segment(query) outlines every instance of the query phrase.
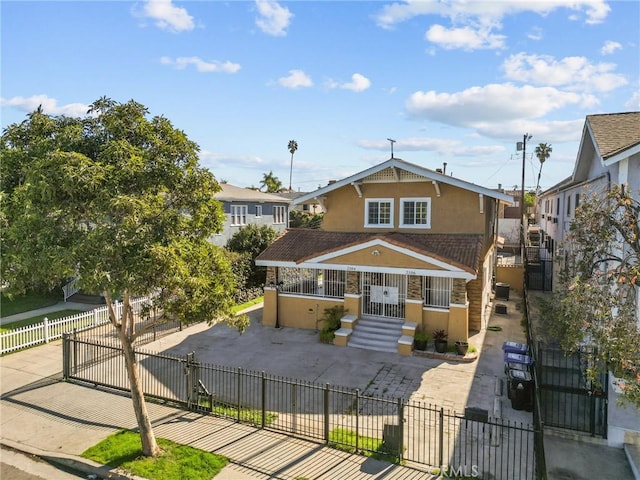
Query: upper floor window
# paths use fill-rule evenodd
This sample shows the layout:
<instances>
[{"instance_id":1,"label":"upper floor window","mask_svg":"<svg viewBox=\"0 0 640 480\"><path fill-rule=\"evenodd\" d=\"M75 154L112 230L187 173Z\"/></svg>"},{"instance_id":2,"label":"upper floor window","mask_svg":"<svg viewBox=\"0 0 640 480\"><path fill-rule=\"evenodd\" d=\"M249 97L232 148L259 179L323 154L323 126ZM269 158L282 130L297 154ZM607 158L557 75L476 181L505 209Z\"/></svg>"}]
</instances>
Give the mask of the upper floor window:
<instances>
[{"instance_id":1,"label":"upper floor window","mask_svg":"<svg viewBox=\"0 0 640 480\"><path fill-rule=\"evenodd\" d=\"M393 227L393 199L367 199L365 206L365 226L370 227Z\"/></svg>"},{"instance_id":2,"label":"upper floor window","mask_svg":"<svg viewBox=\"0 0 640 480\"><path fill-rule=\"evenodd\" d=\"M247 205L231 205L231 225L247 225Z\"/></svg>"},{"instance_id":3,"label":"upper floor window","mask_svg":"<svg viewBox=\"0 0 640 480\"><path fill-rule=\"evenodd\" d=\"M430 228L430 198L401 198L401 227L420 228Z\"/></svg>"},{"instance_id":4,"label":"upper floor window","mask_svg":"<svg viewBox=\"0 0 640 480\"><path fill-rule=\"evenodd\" d=\"M580 201L580 193L576 193L575 196L575 200L574 209L577 209L579 207Z\"/></svg>"},{"instance_id":5,"label":"upper floor window","mask_svg":"<svg viewBox=\"0 0 640 480\"><path fill-rule=\"evenodd\" d=\"M284 206L274 206L273 209L273 223L276 224L282 224L286 223L286 207Z\"/></svg>"},{"instance_id":6,"label":"upper floor window","mask_svg":"<svg viewBox=\"0 0 640 480\"><path fill-rule=\"evenodd\" d=\"M567 203L566 208L566 215L569 216L571 215L571 196L567 196L566 199Z\"/></svg>"},{"instance_id":7,"label":"upper floor window","mask_svg":"<svg viewBox=\"0 0 640 480\"><path fill-rule=\"evenodd\" d=\"M256 209L255 214L256 217L262 217L262 205L256 205Z\"/></svg>"}]
</instances>

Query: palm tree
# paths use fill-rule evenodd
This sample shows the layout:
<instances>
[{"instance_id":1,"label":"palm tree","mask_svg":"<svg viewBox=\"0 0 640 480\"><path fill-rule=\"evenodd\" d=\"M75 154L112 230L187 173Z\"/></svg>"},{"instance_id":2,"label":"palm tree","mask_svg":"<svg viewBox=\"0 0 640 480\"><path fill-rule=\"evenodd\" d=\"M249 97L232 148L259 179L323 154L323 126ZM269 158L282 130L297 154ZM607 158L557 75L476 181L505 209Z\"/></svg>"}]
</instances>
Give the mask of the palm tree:
<instances>
[{"instance_id":1,"label":"palm tree","mask_svg":"<svg viewBox=\"0 0 640 480\"><path fill-rule=\"evenodd\" d=\"M535 192L537 196L538 191L541 174L542 167L544 163L550 156L552 152L552 148L550 144L540 143L535 149L535 153L540 162L540 167L536 187Z\"/></svg>"},{"instance_id":2,"label":"palm tree","mask_svg":"<svg viewBox=\"0 0 640 480\"><path fill-rule=\"evenodd\" d=\"M276 193L282 189L282 182L274 175L272 171L268 173L263 174L263 178L260 183L261 183L261 189L264 188L267 193Z\"/></svg>"},{"instance_id":3,"label":"palm tree","mask_svg":"<svg viewBox=\"0 0 640 480\"><path fill-rule=\"evenodd\" d=\"M295 152L296 152L298 148L298 144L296 140L290 140L288 144L288 149L291 154L291 158L290 177L289 189L291 192L292 186L292 174L293 156Z\"/></svg>"}]
</instances>

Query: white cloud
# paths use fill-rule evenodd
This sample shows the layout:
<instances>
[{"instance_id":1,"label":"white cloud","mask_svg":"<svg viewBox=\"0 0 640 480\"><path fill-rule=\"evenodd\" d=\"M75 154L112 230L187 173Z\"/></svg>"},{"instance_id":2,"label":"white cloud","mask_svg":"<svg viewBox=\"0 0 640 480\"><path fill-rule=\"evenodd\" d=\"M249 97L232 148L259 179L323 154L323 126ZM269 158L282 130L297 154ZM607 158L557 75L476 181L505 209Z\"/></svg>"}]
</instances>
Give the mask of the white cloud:
<instances>
[{"instance_id":1,"label":"white cloud","mask_svg":"<svg viewBox=\"0 0 640 480\"><path fill-rule=\"evenodd\" d=\"M309 87L313 86L313 82L309 76L305 73L303 71L294 69L289 71L289 76L279 78L277 82L281 86L292 89L296 89L304 87Z\"/></svg>"},{"instance_id":2,"label":"white cloud","mask_svg":"<svg viewBox=\"0 0 640 480\"><path fill-rule=\"evenodd\" d=\"M539 27L532 27L530 31L527 35L527 38L537 41L542 39L543 37L542 29Z\"/></svg>"},{"instance_id":3,"label":"white cloud","mask_svg":"<svg viewBox=\"0 0 640 480\"><path fill-rule=\"evenodd\" d=\"M500 145L480 146L469 146L459 140L430 137L410 137L408 138L398 138L394 144L394 151L398 152L411 151L425 151L437 153L443 155L470 156L481 156L494 155L505 151L505 147ZM388 151L390 147L388 141L376 140L360 140L355 143L364 149Z\"/></svg>"},{"instance_id":4,"label":"white cloud","mask_svg":"<svg viewBox=\"0 0 640 480\"><path fill-rule=\"evenodd\" d=\"M241 67L239 64L228 61L224 62L213 61L209 62L203 60L198 57L178 57L174 60L164 55L160 60L161 64L172 66L177 69L182 70L186 68L190 65L194 66L198 72L209 73L214 72L231 73L235 73L239 71Z\"/></svg>"},{"instance_id":5,"label":"white cloud","mask_svg":"<svg viewBox=\"0 0 640 480\"><path fill-rule=\"evenodd\" d=\"M625 101L624 107L630 111L640 111L640 91L636 91L626 103Z\"/></svg>"},{"instance_id":6,"label":"white cloud","mask_svg":"<svg viewBox=\"0 0 640 480\"><path fill-rule=\"evenodd\" d=\"M282 6L277 2L265 0L256 0L256 5L259 16L255 20L256 25L266 34L276 36L285 36L287 33L286 29L289 27L293 15L288 8Z\"/></svg>"},{"instance_id":7,"label":"white cloud","mask_svg":"<svg viewBox=\"0 0 640 480\"><path fill-rule=\"evenodd\" d=\"M523 82L528 82L540 85L565 86L573 90L578 90L604 92L613 90L628 83L624 76L613 72L617 66L611 63L592 64L586 57L566 57L558 61L553 56L518 53L507 58L502 65L507 79Z\"/></svg>"},{"instance_id":8,"label":"white cloud","mask_svg":"<svg viewBox=\"0 0 640 480\"><path fill-rule=\"evenodd\" d=\"M592 106L597 104L597 99L589 95L583 95L573 92L566 92L550 87L516 86L507 82L506 84L492 84L481 87L472 87L457 93L440 93L433 91L424 92L420 91L413 93L405 104L406 111L413 117L435 121L455 126L472 128L481 131L492 125L525 119L532 119L542 117L555 110L570 105Z\"/></svg>"},{"instance_id":9,"label":"white cloud","mask_svg":"<svg viewBox=\"0 0 640 480\"><path fill-rule=\"evenodd\" d=\"M194 28L193 16L189 15L186 9L181 7L177 7L173 5L172 0L148 0L144 5L142 14L154 20L157 27L161 29L173 32L189 31Z\"/></svg>"},{"instance_id":10,"label":"white cloud","mask_svg":"<svg viewBox=\"0 0 640 480\"><path fill-rule=\"evenodd\" d=\"M601 23L608 15L610 8L605 0L546 0L542 2L479 0L470 1L464 0L436 1L414 0L406 0L384 6L375 18L379 26L383 28L390 28L399 23L421 15L437 15L450 19L459 24L466 24L473 21L485 25L498 25L504 16L527 12L533 12L543 16L547 15L555 10L563 8L586 15L585 22L589 24Z\"/></svg>"},{"instance_id":11,"label":"white cloud","mask_svg":"<svg viewBox=\"0 0 640 480\"><path fill-rule=\"evenodd\" d=\"M493 34L486 28L473 28L468 26L459 28L448 28L437 24L430 27L425 35L426 39L446 49L463 49L467 50L488 49L496 49L504 47L506 36Z\"/></svg>"},{"instance_id":12,"label":"white cloud","mask_svg":"<svg viewBox=\"0 0 640 480\"><path fill-rule=\"evenodd\" d=\"M328 88L339 88L349 90L356 92L361 92L367 90L371 85L370 80L364 76L358 73L354 73L351 78L351 82L340 83L332 80L328 80L324 85Z\"/></svg>"},{"instance_id":13,"label":"white cloud","mask_svg":"<svg viewBox=\"0 0 640 480\"><path fill-rule=\"evenodd\" d=\"M58 105L57 99L51 98L44 94L27 97L16 96L8 99L4 98L0 98L0 105L4 107L11 107L28 112L34 111L41 105L44 113L52 115L64 115L73 117L82 116L86 116L90 105L79 103L72 103L64 105Z\"/></svg>"},{"instance_id":14,"label":"white cloud","mask_svg":"<svg viewBox=\"0 0 640 480\"><path fill-rule=\"evenodd\" d=\"M612 41L606 41L602 48L601 47L600 53L603 55L608 55L613 54L616 50L621 49L622 49L622 45L618 42Z\"/></svg>"}]
</instances>

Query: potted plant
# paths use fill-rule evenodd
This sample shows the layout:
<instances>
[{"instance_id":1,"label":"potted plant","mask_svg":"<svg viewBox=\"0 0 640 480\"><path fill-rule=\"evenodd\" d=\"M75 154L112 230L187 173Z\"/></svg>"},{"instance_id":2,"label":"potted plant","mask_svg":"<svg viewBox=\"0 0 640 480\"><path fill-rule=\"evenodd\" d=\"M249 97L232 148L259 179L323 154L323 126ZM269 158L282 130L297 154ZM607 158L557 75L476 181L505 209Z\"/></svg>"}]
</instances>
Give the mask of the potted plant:
<instances>
[{"instance_id":1,"label":"potted plant","mask_svg":"<svg viewBox=\"0 0 640 480\"><path fill-rule=\"evenodd\" d=\"M469 346L468 342L460 341L456 341L455 344L456 351L458 355L462 355L462 356L466 355L468 350Z\"/></svg>"},{"instance_id":2,"label":"potted plant","mask_svg":"<svg viewBox=\"0 0 640 480\"><path fill-rule=\"evenodd\" d=\"M422 351L426 350L429 339L429 335L426 333L420 330L419 330L415 332L414 337L414 346L416 350L422 350Z\"/></svg>"},{"instance_id":3,"label":"potted plant","mask_svg":"<svg viewBox=\"0 0 640 480\"><path fill-rule=\"evenodd\" d=\"M447 340L448 334L442 329L438 330L435 330L433 333L434 344L436 352L441 353L445 353L447 350L448 344Z\"/></svg>"}]
</instances>

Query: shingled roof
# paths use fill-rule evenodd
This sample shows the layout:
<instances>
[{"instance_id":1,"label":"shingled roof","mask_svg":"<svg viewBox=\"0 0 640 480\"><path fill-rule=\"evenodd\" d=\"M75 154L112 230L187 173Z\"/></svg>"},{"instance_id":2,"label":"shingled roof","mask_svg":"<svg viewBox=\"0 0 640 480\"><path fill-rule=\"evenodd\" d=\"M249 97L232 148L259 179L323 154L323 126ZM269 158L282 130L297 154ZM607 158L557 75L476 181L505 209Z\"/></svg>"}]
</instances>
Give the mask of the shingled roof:
<instances>
[{"instance_id":1,"label":"shingled roof","mask_svg":"<svg viewBox=\"0 0 640 480\"><path fill-rule=\"evenodd\" d=\"M587 120L589 125L601 157L605 160L633 146L640 144L640 112L627 112L623 113L607 114L588 115Z\"/></svg>"},{"instance_id":2,"label":"shingled roof","mask_svg":"<svg viewBox=\"0 0 640 480\"><path fill-rule=\"evenodd\" d=\"M417 234L396 232L382 233L354 232L333 232L314 229L289 229L270 246L257 257L257 261L274 262L287 262L302 263L312 258L330 253L378 239L409 250L421 255L429 256L474 274L478 272L483 240L482 235L472 234Z\"/></svg>"}]
</instances>

